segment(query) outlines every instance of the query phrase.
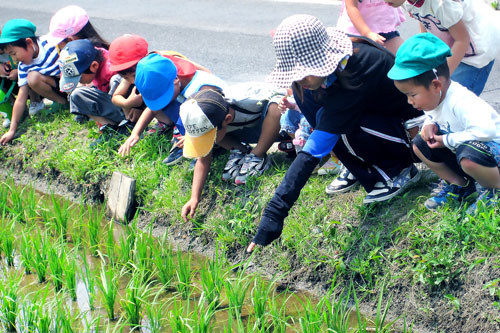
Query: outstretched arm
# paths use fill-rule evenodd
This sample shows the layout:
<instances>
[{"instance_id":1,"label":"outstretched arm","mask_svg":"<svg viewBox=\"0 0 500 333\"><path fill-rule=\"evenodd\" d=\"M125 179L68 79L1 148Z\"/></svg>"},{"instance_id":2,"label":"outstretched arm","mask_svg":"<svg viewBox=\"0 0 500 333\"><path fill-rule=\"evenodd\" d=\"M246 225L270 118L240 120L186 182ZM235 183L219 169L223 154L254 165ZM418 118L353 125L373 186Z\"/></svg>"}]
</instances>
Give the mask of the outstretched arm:
<instances>
[{"instance_id":1,"label":"outstretched arm","mask_svg":"<svg viewBox=\"0 0 500 333\"><path fill-rule=\"evenodd\" d=\"M189 219L193 218L199 202L205 182L209 172L212 160L212 153L210 152L207 156L197 159L194 171L192 187L191 197L189 201L183 206L181 214L182 218L187 222Z\"/></svg>"},{"instance_id":2,"label":"outstretched arm","mask_svg":"<svg viewBox=\"0 0 500 333\"><path fill-rule=\"evenodd\" d=\"M9 130L0 138L0 144L5 145L12 140L16 132L26 107L26 103L28 98L29 88L27 84L20 87L19 92L16 99L14 103L11 122Z\"/></svg>"}]
</instances>

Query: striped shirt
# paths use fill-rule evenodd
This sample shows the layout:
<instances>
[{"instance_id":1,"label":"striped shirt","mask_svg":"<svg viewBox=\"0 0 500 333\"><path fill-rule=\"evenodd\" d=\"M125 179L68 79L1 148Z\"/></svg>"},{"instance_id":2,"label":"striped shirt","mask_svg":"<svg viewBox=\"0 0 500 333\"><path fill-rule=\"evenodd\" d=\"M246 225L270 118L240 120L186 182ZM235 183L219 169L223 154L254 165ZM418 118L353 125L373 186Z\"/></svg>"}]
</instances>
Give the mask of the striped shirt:
<instances>
[{"instance_id":1,"label":"striped shirt","mask_svg":"<svg viewBox=\"0 0 500 333\"><path fill-rule=\"evenodd\" d=\"M37 42L39 50L37 58L34 58L30 64L25 64L20 61L18 68L18 84L20 87L26 85L27 83L28 72L32 71L36 71L46 76L60 76L60 70L58 62L59 55L55 46L49 47L47 44L46 36L40 36Z\"/></svg>"}]
</instances>

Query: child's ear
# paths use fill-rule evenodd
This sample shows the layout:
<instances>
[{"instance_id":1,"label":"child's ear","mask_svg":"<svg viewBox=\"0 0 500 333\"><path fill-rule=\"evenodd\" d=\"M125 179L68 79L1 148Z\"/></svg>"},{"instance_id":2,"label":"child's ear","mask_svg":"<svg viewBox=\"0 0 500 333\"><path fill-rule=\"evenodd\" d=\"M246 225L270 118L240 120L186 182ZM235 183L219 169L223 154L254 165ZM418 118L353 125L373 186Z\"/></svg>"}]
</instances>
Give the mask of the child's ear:
<instances>
[{"instance_id":1,"label":"child's ear","mask_svg":"<svg viewBox=\"0 0 500 333\"><path fill-rule=\"evenodd\" d=\"M98 62L94 60L91 64L89 69L90 69L91 72L95 74L98 70L100 65L99 62Z\"/></svg>"},{"instance_id":2,"label":"child's ear","mask_svg":"<svg viewBox=\"0 0 500 333\"><path fill-rule=\"evenodd\" d=\"M29 49L33 48L34 42L32 38L26 38L25 41L26 41L27 49Z\"/></svg>"},{"instance_id":3,"label":"child's ear","mask_svg":"<svg viewBox=\"0 0 500 333\"><path fill-rule=\"evenodd\" d=\"M224 118L223 122L223 126L226 126L230 124L231 122L232 124L233 119L233 115L231 113L227 113L225 117Z\"/></svg>"},{"instance_id":4,"label":"child's ear","mask_svg":"<svg viewBox=\"0 0 500 333\"><path fill-rule=\"evenodd\" d=\"M435 79L434 79L431 84L432 87L437 91L441 91L443 87L443 84L441 80Z\"/></svg>"}]
</instances>

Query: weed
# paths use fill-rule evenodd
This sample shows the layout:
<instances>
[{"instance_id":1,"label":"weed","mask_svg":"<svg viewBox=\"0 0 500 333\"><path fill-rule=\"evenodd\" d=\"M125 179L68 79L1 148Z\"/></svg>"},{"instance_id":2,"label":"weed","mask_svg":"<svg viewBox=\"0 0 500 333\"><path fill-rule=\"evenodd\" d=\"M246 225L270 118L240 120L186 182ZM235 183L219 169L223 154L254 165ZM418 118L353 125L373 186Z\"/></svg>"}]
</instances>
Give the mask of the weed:
<instances>
[{"instance_id":1,"label":"weed","mask_svg":"<svg viewBox=\"0 0 500 333\"><path fill-rule=\"evenodd\" d=\"M118 281L119 273L114 265L108 265L108 269L105 269L105 264L106 263L102 262L101 267L100 277L97 281L98 286L101 293L102 298L104 306L108 315L108 318L112 321L115 319L114 306L116 298L118 291Z\"/></svg>"},{"instance_id":2,"label":"weed","mask_svg":"<svg viewBox=\"0 0 500 333\"><path fill-rule=\"evenodd\" d=\"M349 306L350 290L346 293L342 290L338 299L333 296L335 288L335 277L334 281L328 293L322 298L320 302L324 306L323 318L323 322L329 331L338 332L348 332L350 327L349 321L351 316L352 311Z\"/></svg>"},{"instance_id":3,"label":"weed","mask_svg":"<svg viewBox=\"0 0 500 333\"><path fill-rule=\"evenodd\" d=\"M176 272L177 276L177 282L175 287L180 295L183 299L188 299L191 292L192 278L194 274L192 270L191 263L191 254L189 253L183 257L182 251L178 250L177 253L178 264L178 268Z\"/></svg>"}]
</instances>

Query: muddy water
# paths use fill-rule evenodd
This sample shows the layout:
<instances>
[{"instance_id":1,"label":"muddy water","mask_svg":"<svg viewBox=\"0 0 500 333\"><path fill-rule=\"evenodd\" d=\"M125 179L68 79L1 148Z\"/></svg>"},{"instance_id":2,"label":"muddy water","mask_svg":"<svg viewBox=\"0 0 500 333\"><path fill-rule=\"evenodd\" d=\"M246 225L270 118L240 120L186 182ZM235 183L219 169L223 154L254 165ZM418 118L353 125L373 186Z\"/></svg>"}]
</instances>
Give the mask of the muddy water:
<instances>
[{"instance_id":1,"label":"muddy water","mask_svg":"<svg viewBox=\"0 0 500 333\"><path fill-rule=\"evenodd\" d=\"M113 331L114 328L127 332L129 328L123 326L119 320L109 321L105 310L98 295L96 299L95 309L91 311L86 288L82 279L77 273L77 298L75 302L64 292L56 293L48 275L47 282L39 283L36 274L23 275L20 287L20 298L28 297L34 302L44 296L47 303L54 302L56 297L65 302L67 306L74 314L79 313L80 327L76 331L84 328L96 318L101 318L98 331L104 329ZM290 326L286 331L293 331L300 330L298 318L303 310L303 304L309 301L314 305L319 301L307 292L296 292L292 294L288 292L276 293L275 297L279 309L281 304L286 304L287 314L294 319L289 321ZM163 318L167 318L175 299L185 308L184 314L193 311L201 295L201 285L199 273L196 273L193 283L194 287L189 300L181 300L173 289L163 290L155 300L161 304L166 304L163 308ZM227 309L228 303L221 294L222 302L212 321L214 331L223 331L227 328L230 314ZM125 274L119 278L119 289L115 305L115 317L119 319L122 315L119 300L125 294L126 288L130 278L130 274ZM242 322L245 327L254 321L253 315L254 311L250 301L250 287L247 293L242 313ZM9 269L4 258L0 263L0 268L10 274L23 271L20 262L20 258L16 254L14 267ZM195 254L191 254L192 269L198 272L201 265L208 259ZM102 258L86 255L87 264L94 270L101 268ZM114 241L122 239L126 232L122 226L115 223L113 227ZM79 207L73 204L70 208L70 220L78 221ZM39 193L40 203L44 206L50 207L52 203L50 196ZM16 223L16 234L21 235L25 225L21 223ZM104 234L107 229L109 221L105 219L100 223ZM162 331L170 331L168 319L164 319ZM351 317L351 327L357 327L356 317L354 313ZM148 327L147 319L144 315L143 327ZM80 251L79 264L83 266L82 253ZM68 247L72 248L71 235L68 240ZM174 264L176 264L177 253L173 252ZM142 328L142 332L150 332L147 328ZM153 296L146 301L153 302ZM3 278L8 278L8 274L3 274ZM67 233L71 234L72 226ZM38 225L43 228L43 224Z\"/></svg>"}]
</instances>

